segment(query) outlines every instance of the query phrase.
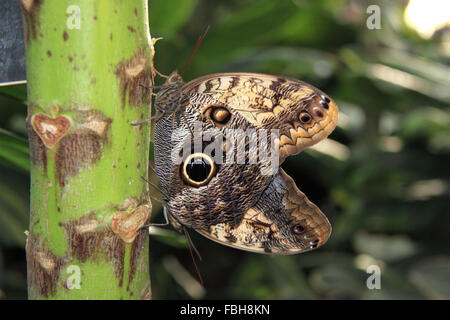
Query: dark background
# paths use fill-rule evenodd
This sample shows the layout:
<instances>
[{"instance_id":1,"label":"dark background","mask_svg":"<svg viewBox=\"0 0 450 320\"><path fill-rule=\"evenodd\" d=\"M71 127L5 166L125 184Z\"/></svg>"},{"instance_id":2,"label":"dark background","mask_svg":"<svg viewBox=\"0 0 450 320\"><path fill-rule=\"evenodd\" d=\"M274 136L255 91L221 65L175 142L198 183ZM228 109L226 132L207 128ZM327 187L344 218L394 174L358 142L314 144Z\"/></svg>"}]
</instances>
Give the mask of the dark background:
<instances>
[{"instance_id":1,"label":"dark background","mask_svg":"<svg viewBox=\"0 0 450 320\"><path fill-rule=\"evenodd\" d=\"M204 289L199 287L194 267L182 237L169 228L151 236L150 245L153 297L159 299L196 298L293 299L450 299L449 195L450 131L449 119L450 95L450 31L448 27L427 35L405 24L404 13L408 1L292 0L155 0L150 3L150 23L152 37L164 37L156 45L155 67L162 73L183 69L197 38L209 24L211 29L184 75L186 82L207 73L238 71L253 71L293 77L309 82L333 97L340 109L340 122L327 141L287 159L283 167L294 179L301 190L327 215L333 226L333 233L326 245L313 252L292 256L269 256L240 251L217 244L191 232L192 237L203 258L199 265L205 284ZM28 216L29 185L25 122L26 112L26 86L0 88L0 299L26 298L26 268L24 247ZM368 30L366 9L371 4L378 4L381 10L381 30ZM381 270L381 290L369 290L366 285L368 265L378 265ZM161 220L160 207L155 205L154 220ZM423 9L422 18L428 14Z\"/></svg>"}]
</instances>

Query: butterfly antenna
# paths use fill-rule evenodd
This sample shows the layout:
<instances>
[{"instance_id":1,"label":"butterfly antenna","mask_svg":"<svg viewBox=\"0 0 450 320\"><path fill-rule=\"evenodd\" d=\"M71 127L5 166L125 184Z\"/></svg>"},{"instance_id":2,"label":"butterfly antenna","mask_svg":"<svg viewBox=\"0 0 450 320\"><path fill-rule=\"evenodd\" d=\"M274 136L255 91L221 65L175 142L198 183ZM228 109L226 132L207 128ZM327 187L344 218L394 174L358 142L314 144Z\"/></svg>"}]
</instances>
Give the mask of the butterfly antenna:
<instances>
[{"instance_id":1,"label":"butterfly antenna","mask_svg":"<svg viewBox=\"0 0 450 320\"><path fill-rule=\"evenodd\" d=\"M140 177L144 180L144 181L150 185L156 190L160 192L165 198L167 198L165 194L158 186L154 184L149 180L143 176Z\"/></svg>"},{"instance_id":2,"label":"butterfly antenna","mask_svg":"<svg viewBox=\"0 0 450 320\"><path fill-rule=\"evenodd\" d=\"M204 286L204 282L194 257L192 248L194 248L194 249L201 261L201 258L197 250L193 244L191 239L185 227L183 225L183 229L187 242L191 257L195 268L201 285Z\"/></svg>"},{"instance_id":3,"label":"butterfly antenna","mask_svg":"<svg viewBox=\"0 0 450 320\"><path fill-rule=\"evenodd\" d=\"M200 45L204 39L210 28L210 26L208 25L203 35L199 37L192 52L191 53L189 58L185 66L180 74L181 75L183 75L187 68L190 64L192 60L193 57L198 49Z\"/></svg>"},{"instance_id":4,"label":"butterfly antenna","mask_svg":"<svg viewBox=\"0 0 450 320\"><path fill-rule=\"evenodd\" d=\"M196 254L199 260L202 261L202 258L198 250L195 246L188 232L187 233L187 229L185 227L188 242L189 242L193 250Z\"/></svg>"}]
</instances>

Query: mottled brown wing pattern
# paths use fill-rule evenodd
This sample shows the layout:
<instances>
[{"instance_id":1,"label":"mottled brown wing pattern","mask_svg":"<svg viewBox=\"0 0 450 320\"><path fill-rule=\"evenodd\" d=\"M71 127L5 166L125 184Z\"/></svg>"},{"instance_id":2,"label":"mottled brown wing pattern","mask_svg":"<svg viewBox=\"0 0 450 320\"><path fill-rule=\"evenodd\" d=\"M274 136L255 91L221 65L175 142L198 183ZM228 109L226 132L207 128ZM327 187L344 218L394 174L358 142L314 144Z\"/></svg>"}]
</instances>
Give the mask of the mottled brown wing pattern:
<instances>
[{"instance_id":1,"label":"mottled brown wing pattern","mask_svg":"<svg viewBox=\"0 0 450 320\"><path fill-rule=\"evenodd\" d=\"M297 188L293 180L281 169L255 205L246 212L240 224L235 228L226 223L220 223L211 227L209 232L203 230L196 230L206 237L223 244L248 251L271 254L296 254L314 249L324 244L329 238L331 231L331 226L328 220L318 207L308 200L306 196Z\"/></svg>"},{"instance_id":2,"label":"mottled brown wing pattern","mask_svg":"<svg viewBox=\"0 0 450 320\"><path fill-rule=\"evenodd\" d=\"M338 120L338 110L336 104L321 91L306 83L295 79L262 74L244 73L225 73L209 75L193 80L182 87L183 95L194 100L203 98L207 102L229 107L231 113L237 112L256 128L273 129L279 129L280 164L289 155L297 154L305 148L325 139L334 129ZM205 105L205 110L210 106Z\"/></svg>"},{"instance_id":3,"label":"mottled brown wing pattern","mask_svg":"<svg viewBox=\"0 0 450 320\"><path fill-rule=\"evenodd\" d=\"M337 105L321 91L306 83L293 79L262 74L244 73L228 73L207 75L184 84L175 71L166 82L167 87L158 94L155 103L160 114L155 127L155 157L156 171L168 200L166 205L171 215L182 225L191 227L206 237L225 245L249 251L272 254L293 254L308 251L325 244L331 232L331 226L326 217L296 186L293 180L281 169L272 176L262 176L259 171L265 164L223 164L206 184L186 184L187 179L180 179L180 171L186 176L186 171L171 165L167 161L173 148L178 149L192 133L188 128L197 120L203 121L203 129L214 127L220 129L246 129L251 127L256 129L279 130L278 146L280 164L289 155L295 154L327 137L335 128L338 117Z\"/></svg>"}]
</instances>

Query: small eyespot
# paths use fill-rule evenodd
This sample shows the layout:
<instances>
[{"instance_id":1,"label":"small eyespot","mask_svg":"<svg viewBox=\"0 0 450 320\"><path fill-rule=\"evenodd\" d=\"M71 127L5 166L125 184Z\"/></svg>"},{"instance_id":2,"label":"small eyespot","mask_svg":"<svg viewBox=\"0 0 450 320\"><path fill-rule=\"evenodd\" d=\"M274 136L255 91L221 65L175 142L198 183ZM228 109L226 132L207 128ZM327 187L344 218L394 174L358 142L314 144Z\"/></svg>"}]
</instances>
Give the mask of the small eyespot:
<instances>
[{"instance_id":1,"label":"small eyespot","mask_svg":"<svg viewBox=\"0 0 450 320\"><path fill-rule=\"evenodd\" d=\"M313 249L317 247L319 242L319 241L320 240L316 239L312 241L310 241L310 248Z\"/></svg>"},{"instance_id":2,"label":"small eyespot","mask_svg":"<svg viewBox=\"0 0 450 320\"><path fill-rule=\"evenodd\" d=\"M312 249L317 248L317 247L319 243L319 239L315 239L315 240L309 242L309 247Z\"/></svg>"},{"instance_id":3,"label":"small eyespot","mask_svg":"<svg viewBox=\"0 0 450 320\"><path fill-rule=\"evenodd\" d=\"M181 174L183 179L189 184L193 186L198 187L206 184L213 176L216 171L216 167L211 157L205 154L201 153L195 153L188 156L185 160L181 168Z\"/></svg>"},{"instance_id":4,"label":"small eyespot","mask_svg":"<svg viewBox=\"0 0 450 320\"><path fill-rule=\"evenodd\" d=\"M300 234L304 232L305 230L305 229L302 225L298 224L296 225L292 228L293 233L298 234Z\"/></svg>"},{"instance_id":5,"label":"small eyespot","mask_svg":"<svg viewBox=\"0 0 450 320\"><path fill-rule=\"evenodd\" d=\"M325 103L330 103L331 100L326 96L325 95L321 95L321 98L327 102Z\"/></svg>"},{"instance_id":6,"label":"small eyespot","mask_svg":"<svg viewBox=\"0 0 450 320\"><path fill-rule=\"evenodd\" d=\"M213 110L211 116L215 122L217 122L221 124L225 124L226 123L230 120L231 116L230 112L225 108L221 107L220 107Z\"/></svg>"},{"instance_id":7,"label":"small eyespot","mask_svg":"<svg viewBox=\"0 0 450 320\"><path fill-rule=\"evenodd\" d=\"M226 108L222 106L213 106L215 105L208 107L207 112L206 110L206 115L210 115L209 116L214 122L215 123L220 125L224 125L229 122L230 118L231 120L231 115L230 111Z\"/></svg>"},{"instance_id":8,"label":"small eyespot","mask_svg":"<svg viewBox=\"0 0 450 320\"><path fill-rule=\"evenodd\" d=\"M316 116L320 118L323 118L324 115L320 108L316 106L316 107L313 108L313 111Z\"/></svg>"},{"instance_id":9,"label":"small eyespot","mask_svg":"<svg viewBox=\"0 0 450 320\"><path fill-rule=\"evenodd\" d=\"M311 121L311 117L308 113L304 112L302 112L299 117L300 120L304 123L309 123Z\"/></svg>"},{"instance_id":10,"label":"small eyespot","mask_svg":"<svg viewBox=\"0 0 450 320\"><path fill-rule=\"evenodd\" d=\"M325 109L329 109L329 106L327 102L323 100L321 100L320 103ZM329 102L329 99L328 100Z\"/></svg>"}]
</instances>

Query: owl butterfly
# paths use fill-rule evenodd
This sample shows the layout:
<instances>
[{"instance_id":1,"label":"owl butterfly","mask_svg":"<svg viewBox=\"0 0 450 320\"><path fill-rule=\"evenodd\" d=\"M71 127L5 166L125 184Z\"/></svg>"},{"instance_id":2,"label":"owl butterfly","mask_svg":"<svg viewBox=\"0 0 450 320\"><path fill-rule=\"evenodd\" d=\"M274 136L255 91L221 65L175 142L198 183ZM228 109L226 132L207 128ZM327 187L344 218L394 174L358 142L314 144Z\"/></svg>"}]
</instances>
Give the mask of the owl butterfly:
<instances>
[{"instance_id":1,"label":"owl butterfly","mask_svg":"<svg viewBox=\"0 0 450 320\"><path fill-rule=\"evenodd\" d=\"M168 78L156 96L155 107L157 111L154 138L155 169L165 198L165 207L174 226L192 228L204 236L225 245L248 251L271 254L296 254L317 248L326 242L331 232L331 225L326 217L296 186L292 178L277 166L267 175L268 162L259 159L264 150L276 155L271 158L277 164L281 164L287 156L299 153L303 149L325 139L335 128L338 118L338 107L329 97L309 84L293 79L263 74L245 73L227 73L206 75L185 84L176 70ZM197 137L198 133L215 132L209 142ZM270 132L266 135L253 135L248 132ZM243 161L236 161L240 149ZM269 139L271 131L277 133L274 139ZM254 147L259 143L263 148Z\"/></svg>"}]
</instances>

